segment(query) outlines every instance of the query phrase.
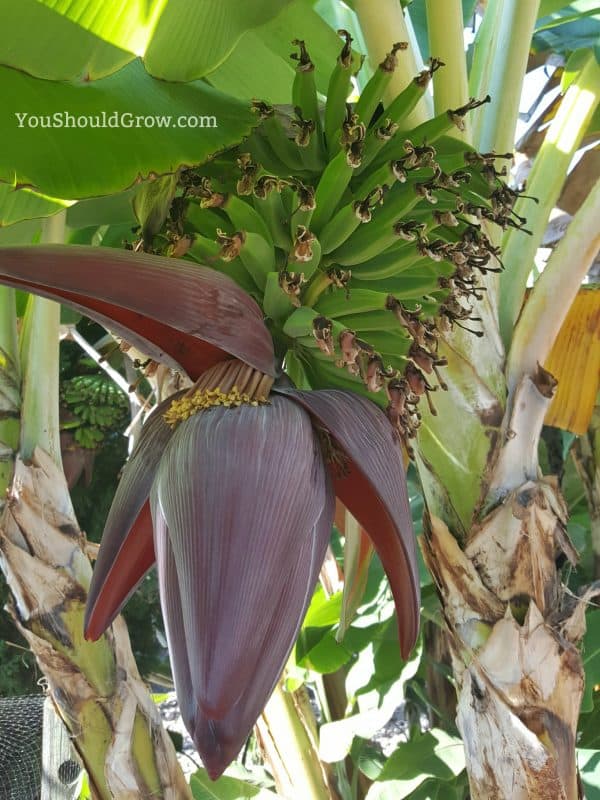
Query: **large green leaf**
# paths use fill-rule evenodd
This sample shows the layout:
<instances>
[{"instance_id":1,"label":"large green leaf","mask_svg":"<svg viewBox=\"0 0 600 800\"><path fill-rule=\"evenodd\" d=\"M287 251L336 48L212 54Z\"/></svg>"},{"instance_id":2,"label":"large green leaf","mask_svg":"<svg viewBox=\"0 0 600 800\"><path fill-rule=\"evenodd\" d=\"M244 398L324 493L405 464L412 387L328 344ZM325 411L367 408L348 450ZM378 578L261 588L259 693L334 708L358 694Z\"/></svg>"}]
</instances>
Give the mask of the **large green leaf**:
<instances>
[{"instance_id":1,"label":"large green leaf","mask_svg":"<svg viewBox=\"0 0 600 800\"><path fill-rule=\"evenodd\" d=\"M577 11L586 11L595 6L597 7L597 0L573 0L573 2L565 2L565 0L541 0L538 13L538 25L543 23L547 17L552 15L556 16L560 13L561 16L569 16Z\"/></svg>"},{"instance_id":2,"label":"large green leaf","mask_svg":"<svg viewBox=\"0 0 600 800\"><path fill-rule=\"evenodd\" d=\"M556 4L546 4L545 17L540 14L533 39L533 49L537 51L551 50L560 53L568 53L579 49L593 47L598 44L600 33L600 7L597 0L575 0L556 9Z\"/></svg>"},{"instance_id":3,"label":"large green leaf","mask_svg":"<svg viewBox=\"0 0 600 800\"><path fill-rule=\"evenodd\" d=\"M280 14L263 25L245 34L225 62L209 75L208 79L213 85L230 94L245 99L257 97L274 104L289 104L292 100L292 87L295 71L295 65L289 55L294 49L291 43L294 38L304 40L315 66L315 79L318 91L326 95L330 75L342 47L342 41L336 33L312 7L310 0L293 0Z\"/></svg>"},{"instance_id":4,"label":"large green leaf","mask_svg":"<svg viewBox=\"0 0 600 800\"><path fill-rule=\"evenodd\" d=\"M329 674L335 672L352 658L352 653L345 645L337 642L333 630L325 630L321 628L303 628L298 637L295 654L298 665L303 668L312 670L322 674Z\"/></svg>"},{"instance_id":5,"label":"large green leaf","mask_svg":"<svg viewBox=\"0 0 600 800\"><path fill-rule=\"evenodd\" d=\"M452 780L448 781L437 778L428 778L414 791L408 796L408 800L465 800L469 797L467 772L463 771Z\"/></svg>"},{"instance_id":6,"label":"large green leaf","mask_svg":"<svg viewBox=\"0 0 600 800\"><path fill-rule=\"evenodd\" d=\"M197 0L192 4L187 0L169 0L155 33L146 50L144 58L146 67L151 74L169 80L189 81L204 76L225 60L239 39L248 29L264 23L279 13L290 0L255 0L251 3L234 0Z\"/></svg>"},{"instance_id":7,"label":"large green leaf","mask_svg":"<svg viewBox=\"0 0 600 800\"><path fill-rule=\"evenodd\" d=\"M407 797L429 777L437 778L438 780L452 782L461 773L465 766L463 745L460 739L450 736L440 729L434 729L399 745L393 755L389 758L377 780L371 787L367 795L367 800L400 800Z\"/></svg>"},{"instance_id":8,"label":"large green leaf","mask_svg":"<svg viewBox=\"0 0 600 800\"><path fill-rule=\"evenodd\" d=\"M390 720L394 712L403 701L405 684L417 671L421 654L421 647L416 648L409 662L402 662L398 655L398 646L395 619L364 630L372 641L360 653L348 673L346 687L349 700L357 700L358 712L344 719L323 724L320 729L320 756L324 761L331 762L343 759L349 752L355 737L369 739ZM359 630L352 625L343 642L351 647L352 635Z\"/></svg>"},{"instance_id":9,"label":"large green leaf","mask_svg":"<svg viewBox=\"0 0 600 800\"><path fill-rule=\"evenodd\" d=\"M69 201L59 200L41 195L27 189L16 189L9 185L0 183L0 227L10 225L25 220L49 216L61 210L70 205Z\"/></svg>"},{"instance_id":10,"label":"large green leaf","mask_svg":"<svg viewBox=\"0 0 600 800\"><path fill-rule=\"evenodd\" d=\"M594 750L578 749L577 754L577 759L585 794L586 800L600 800L600 750Z\"/></svg>"},{"instance_id":11,"label":"large green leaf","mask_svg":"<svg viewBox=\"0 0 600 800\"><path fill-rule=\"evenodd\" d=\"M589 713L583 713L580 717L578 727L578 742L581 747L592 749L600 749L600 690L593 692L593 702L594 700L593 710Z\"/></svg>"},{"instance_id":12,"label":"large green leaf","mask_svg":"<svg viewBox=\"0 0 600 800\"><path fill-rule=\"evenodd\" d=\"M122 192L105 196L80 201L71 206L67 213L66 223L71 228L79 229L92 226L109 225L128 223L130 227L136 224L132 201L135 194L139 187L135 187Z\"/></svg>"},{"instance_id":13,"label":"large green leaf","mask_svg":"<svg viewBox=\"0 0 600 800\"><path fill-rule=\"evenodd\" d=\"M232 777L224 776L215 781L211 780L204 769L200 769L190 778L190 786L194 800L276 800L277 796L272 792L250 784L246 782Z\"/></svg>"},{"instance_id":14,"label":"large green leaf","mask_svg":"<svg viewBox=\"0 0 600 800\"><path fill-rule=\"evenodd\" d=\"M117 70L133 59L135 55L86 30L74 21L60 14L36 0L19 0L18 4L10 0L0 0L0 17L3 23L3 35L0 39L0 64L12 66L35 76L59 80L94 80Z\"/></svg>"},{"instance_id":15,"label":"large green leaf","mask_svg":"<svg viewBox=\"0 0 600 800\"><path fill-rule=\"evenodd\" d=\"M289 0L255 0L251 3L241 3L236 0L155 0L61 0L27 0L27 18L22 18L21 3L13 3L14 11L10 27L5 26L8 40L16 30L19 47L5 46L11 60L6 62L40 76L53 79L78 77L83 72L92 78L116 70L133 56L142 56L150 74L166 80L187 81L198 79L214 69L226 58L245 31L268 20L279 13ZM49 28L57 34L56 39L48 35ZM9 0L4 0L3 5L10 6Z\"/></svg>"},{"instance_id":16,"label":"large green leaf","mask_svg":"<svg viewBox=\"0 0 600 800\"><path fill-rule=\"evenodd\" d=\"M600 682L600 611L596 611L588 614L586 619L587 629L583 641L583 661L585 672L585 689L581 709L582 713L590 712L594 709L593 696L593 687Z\"/></svg>"},{"instance_id":17,"label":"large green leaf","mask_svg":"<svg viewBox=\"0 0 600 800\"><path fill-rule=\"evenodd\" d=\"M139 61L134 61L115 74L95 82L81 84L40 81L14 69L0 66L0 94L5 100L0 113L0 180L13 184L30 186L52 197L76 199L121 191L151 173L171 173L181 166L201 163L215 153L243 139L258 121L246 104L225 96L202 82L181 85L155 80L146 73ZM113 114L128 124L138 125L136 117L152 117L151 127L102 127L78 126L78 118L92 117L93 122L112 124ZM40 116L52 123L54 114L62 114L63 127L30 127L29 120ZM179 117L193 118L197 127L179 127ZM32 115L17 117L15 113Z\"/></svg>"},{"instance_id":18,"label":"large green leaf","mask_svg":"<svg viewBox=\"0 0 600 800\"><path fill-rule=\"evenodd\" d=\"M335 625L339 622L341 607L342 593L338 592L328 597L320 584L314 594L303 623L303 627L307 628L314 627L326 627Z\"/></svg>"}]
</instances>

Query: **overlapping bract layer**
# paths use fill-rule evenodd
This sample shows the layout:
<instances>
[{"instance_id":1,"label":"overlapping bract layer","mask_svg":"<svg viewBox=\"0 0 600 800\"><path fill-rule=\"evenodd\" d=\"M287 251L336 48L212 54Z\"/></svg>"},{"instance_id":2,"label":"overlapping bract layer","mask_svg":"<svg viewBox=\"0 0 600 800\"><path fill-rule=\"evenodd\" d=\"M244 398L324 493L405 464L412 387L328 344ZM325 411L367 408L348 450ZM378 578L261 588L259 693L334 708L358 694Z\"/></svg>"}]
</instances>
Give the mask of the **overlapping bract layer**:
<instances>
[{"instance_id":1,"label":"overlapping bract layer","mask_svg":"<svg viewBox=\"0 0 600 800\"><path fill-rule=\"evenodd\" d=\"M313 592L329 539L334 510L334 495L308 415L292 401L274 396L271 406L243 406L234 410L219 408L196 415L180 425L164 453L154 483L152 502L161 596L178 693L185 705L184 718L210 773L218 775L237 754L281 673Z\"/></svg>"},{"instance_id":2,"label":"overlapping bract layer","mask_svg":"<svg viewBox=\"0 0 600 800\"><path fill-rule=\"evenodd\" d=\"M164 418L171 401L156 409L146 424L113 502L93 577L86 619L86 638L96 639L108 626L157 558L162 602L178 696L184 719L212 776L217 777L238 752L285 665L314 588L329 537L336 493L371 536L390 580L398 614L402 654L407 656L418 633L419 583L400 443L383 411L350 392L324 389L308 393L281 387L271 392L266 404L208 408L170 426ZM65 302L120 333L158 360L179 364L195 379L232 355L257 370L255 386L264 386L263 377L275 373L273 344L256 303L223 274L182 261L95 248L34 247L0 249L0 281Z\"/></svg>"},{"instance_id":3,"label":"overlapping bract layer","mask_svg":"<svg viewBox=\"0 0 600 800\"><path fill-rule=\"evenodd\" d=\"M407 656L418 634L419 583L401 451L385 414L370 402L340 390L304 392L282 387L263 405L220 406L197 413L173 429L163 421L164 405L152 416L131 459L109 517L91 587L85 636L95 639L108 626L146 572L154 552L157 560L161 598L177 691L184 720L212 776L220 774L241 747L285 665L314 588L329 539L337 494L370 534L390 580L397 610L402 654ZM323 449L317 432L325 432L338 458ZM150 490L155 545L146 515Z\"/></svg>"}]
</instances>

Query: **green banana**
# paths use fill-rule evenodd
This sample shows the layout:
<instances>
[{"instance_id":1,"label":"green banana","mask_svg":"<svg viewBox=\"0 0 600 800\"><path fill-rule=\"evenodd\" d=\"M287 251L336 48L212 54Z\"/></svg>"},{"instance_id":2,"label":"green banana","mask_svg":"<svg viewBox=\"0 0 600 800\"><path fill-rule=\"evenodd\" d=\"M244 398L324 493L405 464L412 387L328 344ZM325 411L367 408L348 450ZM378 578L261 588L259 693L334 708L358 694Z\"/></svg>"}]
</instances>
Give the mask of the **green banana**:
<instances>
[{"instance_id":1,"label":"green banana","mask_svg":"<svg viewBox=\"0 0 600 800\"><path fill-rule=\"evenodd\" d=\"M282 288L281 273L275 272L271 272L267 274L263 303L263 308L267 317L280 324L291 314L298 302L293 293L288 293Z\"/></svg>"},{"instance_id":2,"label":"green banana","mask_svg":"<svg viewBox=\"0 0 600 800\"><path fill-rule=\"evenodd\" d=\"M406 184L396 185L397 191L391 190L386 198L382 209L380 209L368 226L357 229L344 244L330 254L330 262L346 266L356 265L375 257L397 242L398 238L414 235L406 233L405 223L403 219L420 200L417 190L418 182L411 178Z\"/></svg>"},{"instance_id":3,"label":"green banana","mask_svg":"<svg viewBox=\"0 0 600 800\"><path fill-rule=\"evenodd\" d=\"M453 110L449 110L423 123L412 130L400 131L380 150L374 161L376 166L384 161L394 160L402 157L402 142L404 137L410 137L410 141L419 144L431 145L455 127L464 130L464 116L470 111L491 100L488 95L484 100L480 101L472 99L464 106Z\"/></svg>"},{"instance_id":4,"label":"green banana","mask_svg":"<svg viewBox=\"0 0 600 800\"><path fill-rule=\"evenodd\" d=\"M222 207L232 223L235 229L259 234L272 248L274 245L271 233L263 218L252 205L233 194L228 194Z\"/></svg>"},{"instance_id":5,"label":"green banana","mask_svg":"<svg viewBox=\"0 0 600 800\"><path fill-rule=\"evenodd\" d=\"M339 137L346 114L346 104L351 88L351 79L353 72L353 62L351 46L352 38L347 31L340 29L337 33L345 38L345 43L330 77L324 115L324 128L327 150L329 157L333 157L340 149Z\"/></svg>"},{"instance_id":6,"label":"green banana","mask_svg":"<svg viewBox=\"0 0 600 800\"><path fill-rule=\"evenodd\" d=\"M364 175L363 180L357 183L353 182L351 185L352 192L355 197L363 197L367 195L377 187L384 187L391 188L397 181L403 183L407 181L408 173L404 167L402 161L392 161L385 164L378 168Z\"/></svg>"},{"instance_id":7,"label":"green banana","mask_svg":"<svg viewBox=\"0 0 600 800\"><path fill-rule=\"evenodd\" d=\"M361 121L368 125L370 123L374 113L381 99L391 80L392 75L397 66L397 62L396 53L400 50L406 50L409 44L405 42L400 42L393 45L391 50L380 64L364 88L355 107L355 112Z\"/></svg>"},{"instance_id":8,"label":"green banana","mask_svg":"<svg viewBox=\"0 0 600 800\"><path fill-rule=\"evenodd\" d=\"M371 209L376 205L381 203L383 199L383 190L381 186L377 186L361 201L355 201L339 210L334 216L324 227L320 236L321 249L324 254L328 254L343 244L360 224L371 222Z\"/></svg>"},{"instance_id":9,"label":"green banana","mask_svg":"<svg viewBox=\"0 0 600 800\"><path fill-rule=\"evenodd\" d=\"M355 266L352 270L353 278L364 281L371 280L379 280L392 277L404 272L412 267L429 266L430 260L426 258L419 259L413 243L402 242L389 248L375 257Z\"/></svg>"},{"instance_id":10,"label":"green banana","mask_svg":"<svg viewBox=\"0 0 600 800\"><path fill-rule=\"evenodd\" d=\"M191 201L188 205L186 213L186 222L190 224L195 234L199 233L203 236L213 240L217 228L224 230L228 233L232 233L235 228L224 213L217 208L202 208L195 202Z\"/></svg>"},{"instance_id":11,"label":"green banana","mask_svg":"<svg viewBox=\"0 0 600 800\"><path fill-rule=\"evenodd\" d=\"M413 79L410 83L384 110L382 117L384 124L378 127L373 126L369 132L366 142L360 171L365 170L377 155L401 127L402 121L406 119L424 95L434 73L443 63L436 59L431 59L429 68L423 71Z\"/></svg>"},{"instance_id":12,"label":"green banana","mask_svg":"<svg viewBox=\"0 0 600 800\"><path fill-rule=\"evenodd\" d=\"M302 306L292 313L283 326L283 333L287 336L293 339L310 334L313 328L313 322L318 313L313 309L306 306Z\"/></svg>"},{"instance_id":13,"label":"green banana","mask_svg":"<svg viewBox=\"0 0 600 800\"><path fill-rule=\"evenodd\" d=\"M422 268L403 273L400 277L388 277L383 279L363 281L353 279L352 288L352 298L356 291L368 288L376 291L392 293L399 299L418 299L423 296L439 289L438 280L440 273L440 269L434 269L431 261L428 268ZM451 272L452 267L448 266L447 272Z\"/></svg>"},{"instance_id":14,"label":"green banana","mask_svg":"<svg viewBox=\"0 0 600 800\"><path fill-rule=\"evenodd\" d=\"M330 161L322 174L317 186L315 194L315 207L312 217L311 224L315 232L319 234L325 224L333 215L347 188L355 166L349 159L347 151L343 149Z\"/></svg>"},{"instance_id":15,"label":"green banana","mask_svg":"<svg viewBox=\"0 0 600 800\"><path fill-rule=\"evenodd\" d=\"M313 308L325 317L337 319L348 314L357 314L385 309L387 294L369 289L362 289L351 292L351 304L341 292L335 291L321 295Z\"/></svg>"},{"instance_id":16,"label":"green banana","mask_svg":"<svg viewBox=\"0 0 600 800\"><path fill-rule=\"evenodd\" d=\"M266 135L259 131L255 131L246 141L244 147L250 152L252 156L265 170L278 176L287 175L292 169L289 165L284 163L280 157L278 151L273 149ZM303 172L304 168L297 170L293 169L294 172Z\"/></svg>"},{"instance_id":17,"label":"green banana","mask_svg":"<svg viewBox=\"0 0 600 800\"><path fill-rule=\"evenodd\" d=\"M314 132L315 139L321 144L322 138L322 127L318 105L317 92L314 74L314 65L310 58L303 40L296 39L291 43L299 48L299 52L291 54L291 58L297 62L292 91L293 106L299 108L303 118L312 121L315 127Z\"/></svg>"},{"instance_id":18,"label":"green banana","mask_svg":"<svg viewBox=\"0 0 600 800\"><path fill-rule=\"evenodd\" d=\"M320 242L314 234L304 226L298 226L295 233L294 240L290 253L288 267L296 271L301 271L307 280L315 273L321 261L321 247Z\"/></svg>"},{"instance_id":19,"label":"green banana","mask_svg":"<svg viewBox=\"0 0 600 800\"><path fill-rule=\"evenodd\" d=\"M239 257L243 265L255 283L261 291L264 291L268 273L274 271L276 267L275 256L273 249L265 239L259 234L252 231L247 231L243 233L243 239L239 251Z\"/></svg>"},{"instance_id":20,"label":"green banana","mask_svg":"<svg viewBox=\"0 0 600 800\"><path fill-rule=\"evenodd\" d=\"M216 240L200 235L195 235L194 240L187 254L198 262L211 264L219 258L220 250L220 246Z\"/></svg>"},{"instance_id":21,"label":"green banana","mask_svg":"<svg viewBox=\"0 0 600 800\"><path fill-rule=\"evenodd\" d=\"M308 186L298 179L291 179L290 184L294 189L292 197L292 204L293 210L290 227L293 237L299 226L303 226L308 228L311 224L312 217L316 205L315 192L312 186Z\"/></svg>"},{"instance_id":22,"label":"green banana","mask_svg":"<svg viewBox=\"0 0 600 800\"><path fill-rule=\"evenodd\" d=\"M281 192L281 188L274 188L263 190L263 185L267 182L260 183L260 178L254 189L253 205L256 210L261 216L267 227L274 245L284 250L289 250L291 243L291 238L286 219L286 212L282 201Z\"/></svg>"},{"instance_id":23,"label":"green banana","mask_svg":"<svg viewBox=\"0 0 600 800\"><path fill-rule=\"evenodd\" d=\"M278 174L283 174L287 171L305 170L305 166L299 148L285 131L278 113L274 107L260 101L254 101L252 107L254 111L260 115L262 122L262 130L269 145L276 157L284 165L284 172ZM270 166L261 159L257 153L257 160L266 168L271 170Z\"/></svg>"}]
</instances>

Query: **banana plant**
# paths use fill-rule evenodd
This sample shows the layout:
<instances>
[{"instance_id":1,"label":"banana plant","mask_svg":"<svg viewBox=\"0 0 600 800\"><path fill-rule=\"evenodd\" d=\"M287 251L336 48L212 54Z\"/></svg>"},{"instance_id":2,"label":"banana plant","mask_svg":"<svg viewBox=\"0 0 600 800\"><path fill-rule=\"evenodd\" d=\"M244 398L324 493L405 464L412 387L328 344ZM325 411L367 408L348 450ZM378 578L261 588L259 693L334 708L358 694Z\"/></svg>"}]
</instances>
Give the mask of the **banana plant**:
<instances>
[{"instance_id":1,"label":"banana plant","mask_svg":"<svg viewBox=\"0 0 600 800\"><path fill-rule=\"evenodd\" d=\"M417 463L426 501L422 554L434 577L450 639L471 797L578 796L574 739L584 674L577 645L585 630L584 599L566 604L557 561L578 559L566 533L566 510L555 481L539 474L536 444L556 383L543 364L598 247L598 183L525 301L527 279L550 212L598 104L598 69L593 52L577 54L561 106L536 159L526 197L505 183L502 162L511 158L521 86L540 3L488 2L467 83L461 2L426 3L431 56L425 65L398 0L354 0L353 31L343 30L330 63L310 43L316 30L328 49L336 33L317 21L311 5L296 0L260 29L267 2L243 37L234 29L226 47L219 38L208 67L185 42L176 68L170 69L164 41L183 29L159 11L143 29L129 17L111 29L102 14L77 17L74 3L52 19L63 34L73 21L114 48L86 64L104 93L122 106L134 87L152 87L157 103L215 102L227 123L218 154L183 133L154 153L147 131L134 136L133 157L120 171L101 137L97 162L83 165L81 146L60 153L70 168L28 157L12 140L0 159L0 171L34 187L48 214L72 198L121 192L140 170L161 175L137 188L133 205L139 228L128 252L104 247L44 245L0 248L0 282L77 308L155 360L187 373L194 385L163 402L151 415L125 471L111 510L90 588L85 621L86 640L103 640L128 597L156 561L175 681L183 716L211 777L217 778L239 751L288 659L326 550L337 496L366 531L386 570L395 602L402 656L407 657L418 635L419 583L402 451ZM265 88L264 99L233 101L195 80L203 74L217 87L231 89L226 66L254 48L280 59L272 34L293 22L293 52L284 107L275 88L249 68L245 81ZM0 74L0 81L18 81L27 104L36 96L36 77L70 78L82 61L60 61L67 74L43 75L34 53L28 52L28 75ZM94 97L63 80L50 91L88 112ZM103 217L92 223L105 245L122 239L124 228ZM363 79L352 37L362 35L366 46L371 75ZM118 48L144 54L144 68ZM100 201L88 201L101 216L110 212ZM73 219L86 212L82 202L69 209ZM171 86L149 76L193 82ZM119 209L118 221L131 228L131 217ZM354 103L347 102L357 81L362 90Z\"/></svg>"}]
</instances>

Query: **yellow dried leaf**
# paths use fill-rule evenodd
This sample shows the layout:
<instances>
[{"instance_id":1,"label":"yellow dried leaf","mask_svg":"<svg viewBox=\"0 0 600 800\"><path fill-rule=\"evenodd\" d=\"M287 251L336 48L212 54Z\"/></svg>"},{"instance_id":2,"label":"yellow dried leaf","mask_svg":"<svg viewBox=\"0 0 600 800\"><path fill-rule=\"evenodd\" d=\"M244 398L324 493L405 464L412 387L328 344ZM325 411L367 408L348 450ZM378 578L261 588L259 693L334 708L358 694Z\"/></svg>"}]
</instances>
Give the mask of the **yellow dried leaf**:
<instances>
[{"instance_id":1,"label":"yellow dried leaf","mask_svg":"<svg viewBox=\"0 0 600 800\"><path fill-rule=\"evenodd\" d=\"M545 424L568 430L579 435L585 434L589 426L600 385L600 288L580 289L564 322L544 367L558 380L558 387L545 419Z\"/></svg>"}]
</instances>

